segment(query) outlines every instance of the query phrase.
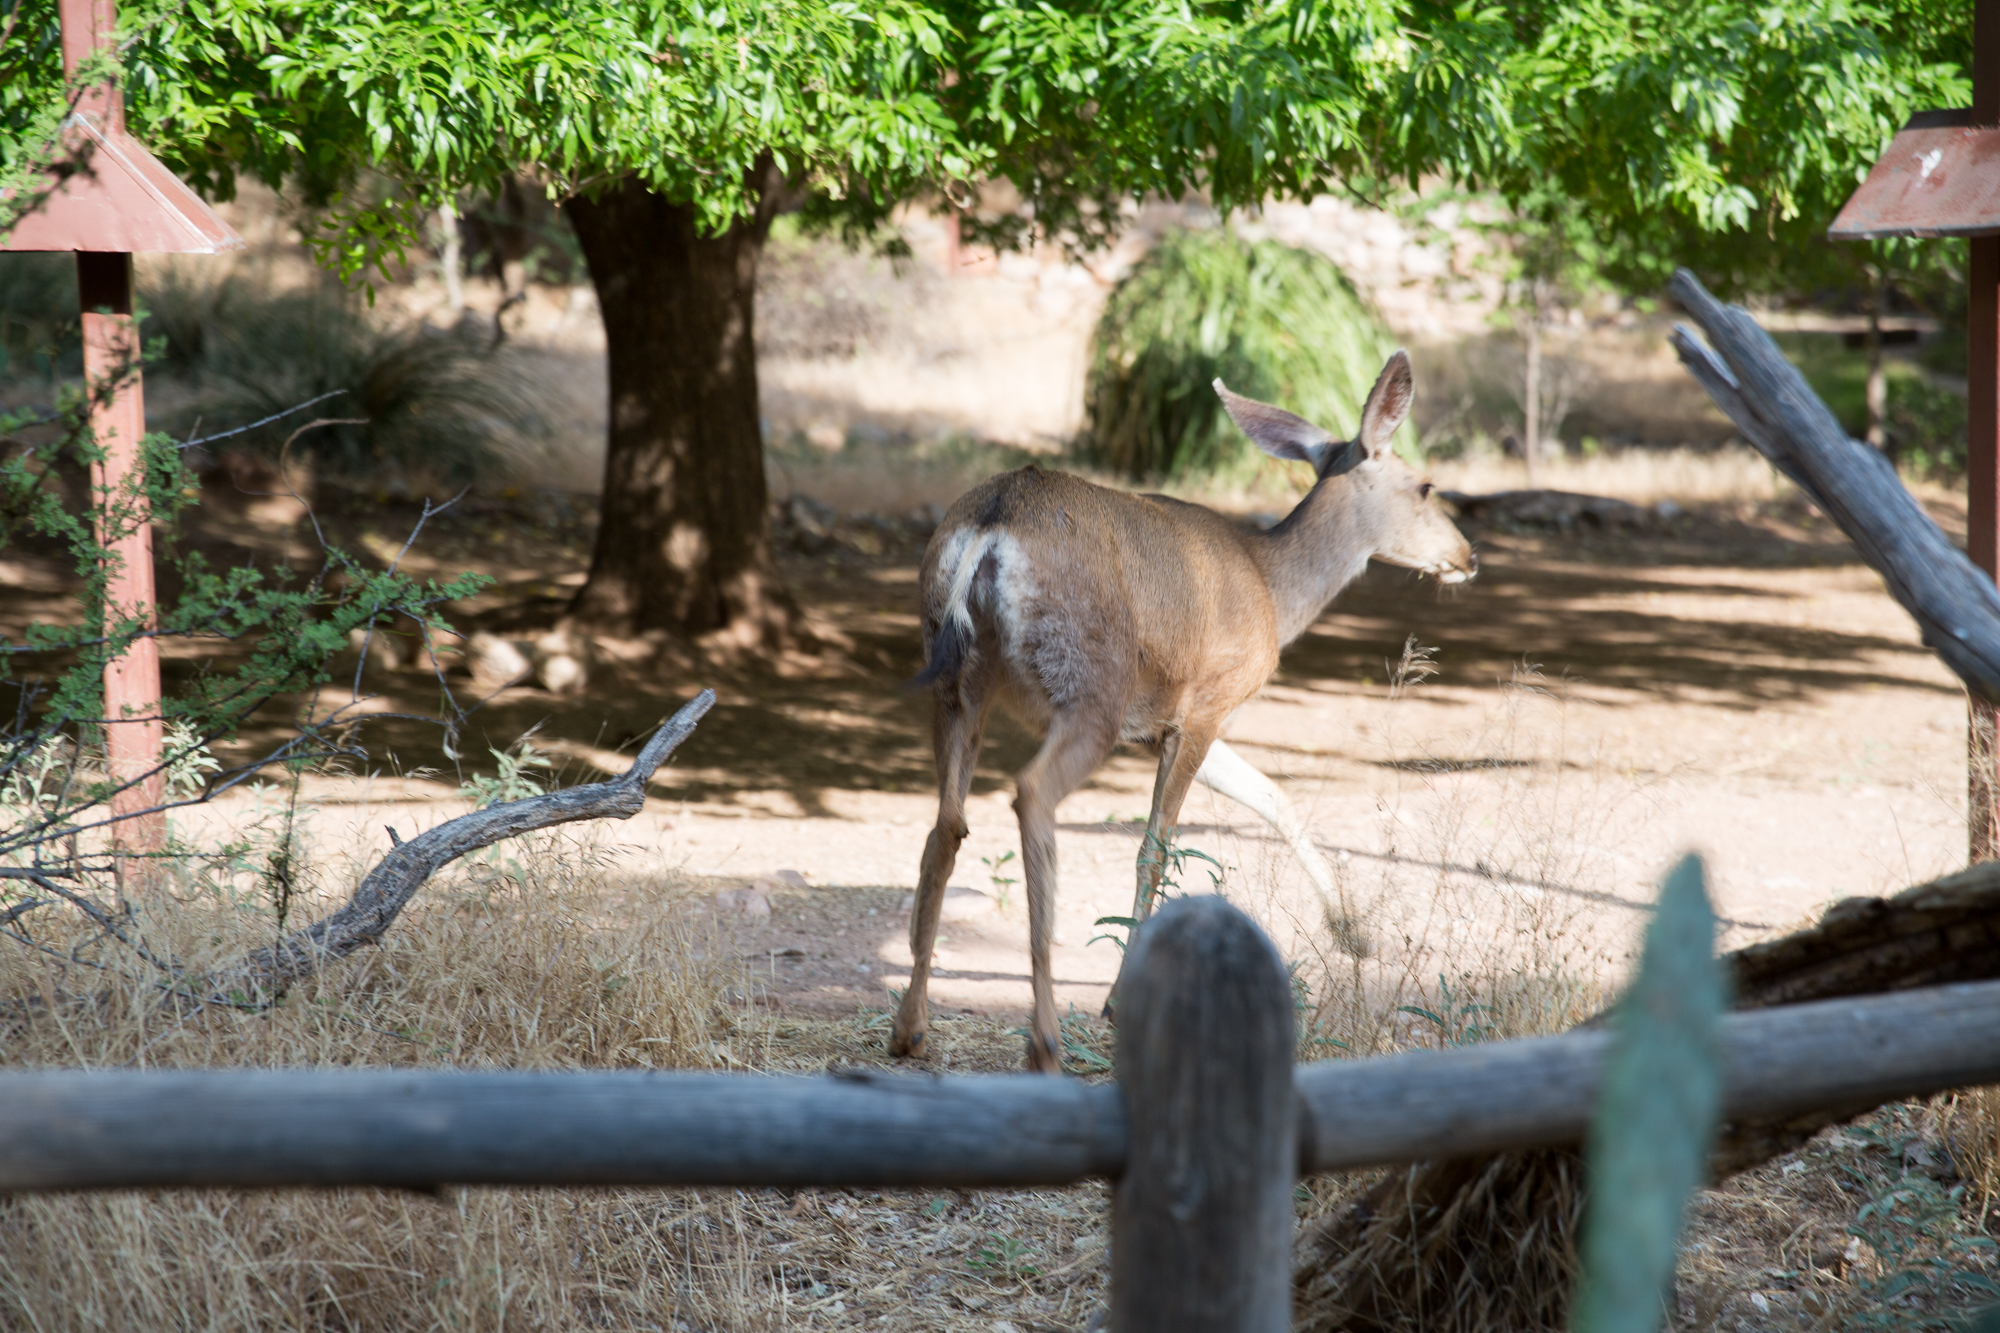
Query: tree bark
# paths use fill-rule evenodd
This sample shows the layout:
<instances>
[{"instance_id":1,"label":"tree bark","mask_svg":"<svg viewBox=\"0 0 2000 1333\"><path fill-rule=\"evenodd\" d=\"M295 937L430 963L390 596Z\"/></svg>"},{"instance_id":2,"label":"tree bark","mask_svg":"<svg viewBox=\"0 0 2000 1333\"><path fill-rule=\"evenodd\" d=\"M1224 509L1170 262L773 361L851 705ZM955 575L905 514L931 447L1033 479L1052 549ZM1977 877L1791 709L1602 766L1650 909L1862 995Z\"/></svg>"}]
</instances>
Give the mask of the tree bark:
<instances>
[{"instance_id":1,"label":"tree bark","mask_svg":"<svg viewBox=\"0 0 2000 1333\"><path fill-rule=\"evenodd\" d=\"M755 357L754 302L758 261L781 196L782 180L768 164L758 172L759 207L717 236L699 232L695 210L628 180L566 205L595 286L607 338L610 408L601 520L591 567L572 612L585 626L629 636L658 630L711 648L768 651L791 646L800 635L797 609L780 585L771 549Z\"/></svg>"},{"instance_id":2,"label":"tree bark","mask_svg":"<svg viewBox=\"0 0 2000 1333\"><path fill-rule=\"evenodd\" d=\"M1541 322L1542 316L1538 282L1525 333L1526 350L1525 359L1523 455L1526 469L1526 490L1537 490L1537 467L1540 439Z\"/></svg>"}]
</instances>

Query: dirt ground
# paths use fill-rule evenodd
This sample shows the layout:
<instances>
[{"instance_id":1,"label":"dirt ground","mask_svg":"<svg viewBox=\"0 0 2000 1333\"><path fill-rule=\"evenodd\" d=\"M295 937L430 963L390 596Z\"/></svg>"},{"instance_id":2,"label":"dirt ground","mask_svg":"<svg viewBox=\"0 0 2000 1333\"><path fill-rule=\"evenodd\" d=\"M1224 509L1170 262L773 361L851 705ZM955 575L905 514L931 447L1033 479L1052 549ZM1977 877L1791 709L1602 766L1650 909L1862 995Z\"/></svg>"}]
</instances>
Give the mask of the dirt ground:
<instances>
[{"instance_id":1,"label":"dirt ground","mask_svg":"<svg viewBox=\"0 0 2000 1333\"><path fill-rule=\"evenodd\" d=\"M1354 977L1365 984L1518 968L1614 982L1664 869L1685 850L1704 854L1729 948L1787 929L1844 896L1883 893L1951 869L1963 860L1964 696L1841 536L1799 501L1700 505L1637 527L1560 532L1467 522L1482 559L1478 580L1448 593L1399 569L1373 568L1287 653L1277 679L1240 713L1227 734L1305 813L1377 946ZM756 888L721 899L768 1005L831 1015L882 1004L907 980L906 911L934 806L925 700L899 688L919 664L913 591L920 544L912 538L867 556L843 544L817 556L787 553L784 571L803 604L850 643L845 651L779 671L665 664L643 644L601 645L588 690L567 698L522 686L483 701L454 772L431 729L387 718L363 727L370 773L311 783L324 837L356 857L386 849L385 823L422 826L456 810L453 789L526 732L573 782L612 769L677 702L708 684L720 704L657 780L645 812L615 833L636 858L716 891ZM1015 1018L1027 1003L1026 927L1010 781L1037 741L1004 717L993 726L979 767L932 994L941 1010ZM1096 1012L1121 956L1097 918L1127 914L1153 762L1123 750L1061 808L1058 1003ZM460 628L521 635L552 618L587 557L587 516L537 502L483 501L436 519L412 558L420 572L484 569L500 583L454 617ZM1197 786L1184 815L1181 842L1215 861L1188 860L1181 890L1208 889L1213 871L1292 956L1332 953L1298 868L1259 820ZM409 514L330 496L320 508L331 541L386 554ZM60 614L68 595L53 569L16 555L4 621ZM435 679L369 667L363 712L436 712ZM298 544L283 516L216 513L211 538L272 548ZM1430 649L1433 676L1396 685L1396 665L1409 641ZM1933 506L1948 527L1961 519L1942 494ZM205 817L227 822L243 813L227 800ZM467 678L452 677L465 706L478 698Z\"/></svg>"},{"instance_id":2,"label":"dirt ground","mask_svg":"<svg viewBox=\"0 0 2000 1333\"><path fill-rule=\"evenodd\" d=\"M1238 716L1228 736L1304 810L1373 946L1357 961L1334 949L1294 862L1252 816L1197 787L1182 828L1184 891L1221 887L1269 928L1350 1047L1378 1050L1455 1038L1457 1025L1558 1029L1598 1006L1619 978L1664 868L1690 848L1705 855L1728 948L1789 929L1843 896L1888 892L1963 861L1964 696L1842 537L1797 499L1773 496L1642 510L1628 527L1558 530L1465 520L1482 560L1478 580L1449 594L1398 569L1372 568L1287 654L1277 679ZM589 689L567 698L520 686L483 701L463 674L450 681L473 716L456 773L430 728L381 716L362 729L370 770L305 782L319 872L344 882L402 835L465 809L454 789L527 733L569 782L616 770L654 725L703 684L721 702L655 783L643 813L606 833L632 878L702 895L745 980L737 1020L712 1047L718 1065L774 1070L886 1062L887 1008L908 977L907 914L924 836L934 813L926 701L899 688L917 666L916 539L873 541L850 529L815 556L788 545L783 571L801 602L847 646L818 660L699 668L638 643L598 645ZM1082 1329L1102 1306L1104 1193L1094 1188L1013 1193L711 1192L659 1203L690 1235L721 1227L720 1268L755 1325ZM1854 1304L1874 1252L1849 1245L1842 1221L1890 1176L1839 1176L1868 1146L1838 1137L1702 1197L1683 1272L1682 1326L1819 1328ZM938 1068L1015 1068L1029 976L1010 776L1032 753L1036 738L1001 718L982 757L933 981ZM1123 751L1060 809L1061 895L1055 970L1076 1073L1101 1067L1111 1034L1095 1018L1120 957L1097 918L1125 914L1153 765ZM557 496L469 502L435 521L412 556L418 573L483 569L499 581L453 622L523 639L551 620L588 557L589 506ZM324 495L318 509L330 541L381 559L392 555L414 514L371 497ZM214 506L196 531L218 554L303 552L296 513ZM75 605L52 565L10 554L0 631ZM436 711L435 678L373 665L362 676L370 713ZM188 819L190 831L243 824L257 796L238 793ZM1338 1026L1344 1009L1391 1013L1400 999L1430 1011L1363 1032ZM1946 528L1962 527L1962 505L1938 493L1926 497ZM1327 1179L1300 1206L1308 1215L1344 1186ZM244 738L246 752L278 733L276 717Z\"/></svg>"}]
</instances>

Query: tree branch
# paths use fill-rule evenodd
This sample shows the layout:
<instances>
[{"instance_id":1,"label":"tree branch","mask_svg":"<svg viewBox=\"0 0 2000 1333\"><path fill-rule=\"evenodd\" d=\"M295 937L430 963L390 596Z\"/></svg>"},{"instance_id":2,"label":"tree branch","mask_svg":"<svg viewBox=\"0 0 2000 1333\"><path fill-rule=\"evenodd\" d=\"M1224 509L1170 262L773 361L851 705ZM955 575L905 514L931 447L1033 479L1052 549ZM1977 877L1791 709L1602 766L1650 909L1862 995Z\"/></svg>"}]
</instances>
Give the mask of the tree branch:
<instances>
[{"instance_id":1,"label":"tree branch","mask_svg":"<svg viewBox=\"0 0 2000 1333\"><path fill-rule=\"evenodd\" d=\"M1889 460L1879 451L1850 437L1767 335L1743 309L1717 302L1687 269L1673 277L1669 289L1705 332L1715 351L1701 345L1686 326L1677 326L1670 338L1685 365L1754 446L1840 526L1918 624L1924 641L1976 696L2000 704L2000 591L1938 527L1902 484Z\"/></svg>"},{"instance_id":2,"label":"tree branch","mask_svg":"<svg viewBox=\"0 0 2000 1333\"><path fill-rule=\"evenodd\" d=\"M463 855L514 836L564 823L603 818L628 818L642 810L647 782L715 703L713 690L703 690L655 733L626 773L610 781L568 788L471 812L394 845L339 910L271 946L229 964L208 978L204 988L214 995L271 996L379 939L418 890L438 870Z\"/></svg>"}]
</instances>

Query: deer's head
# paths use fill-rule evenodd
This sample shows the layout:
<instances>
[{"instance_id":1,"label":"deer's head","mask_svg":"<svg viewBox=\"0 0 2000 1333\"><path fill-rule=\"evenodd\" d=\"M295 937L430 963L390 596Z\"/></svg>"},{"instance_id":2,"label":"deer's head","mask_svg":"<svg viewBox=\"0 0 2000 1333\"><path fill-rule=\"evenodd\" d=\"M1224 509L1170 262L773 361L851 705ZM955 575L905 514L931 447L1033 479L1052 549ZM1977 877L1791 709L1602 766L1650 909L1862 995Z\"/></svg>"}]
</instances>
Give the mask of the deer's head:
<instances>
[{"instance_id":1,"label":"deer's head","mask_svg":"<svg viewBox=\"0 0 2000 1333\"><path fill-rule=\"evenodd\" d=\"M1443 583L1461 583L1477 574L1477 561L1467 540L1432 497L1432 485L1393 453L1391 439L1408 414L1414 393L1408 355L1400 349L1389 359L1367 399L1356 438L1337 441L1330 432L1288 411L1234 394L1218 379L1213 383L1233 421L1266 452L1275 457L1310 463L1318 478L1313 491L1286 522L1288 527L1309 513L1322 512L1338 527L1324 536L1341 544L1358 543L1367 549L1354 553L1434 575ZM1332 487L1344 492L1336 519L1332 506L1313 503Z\"/></svg>"}]
</instances>

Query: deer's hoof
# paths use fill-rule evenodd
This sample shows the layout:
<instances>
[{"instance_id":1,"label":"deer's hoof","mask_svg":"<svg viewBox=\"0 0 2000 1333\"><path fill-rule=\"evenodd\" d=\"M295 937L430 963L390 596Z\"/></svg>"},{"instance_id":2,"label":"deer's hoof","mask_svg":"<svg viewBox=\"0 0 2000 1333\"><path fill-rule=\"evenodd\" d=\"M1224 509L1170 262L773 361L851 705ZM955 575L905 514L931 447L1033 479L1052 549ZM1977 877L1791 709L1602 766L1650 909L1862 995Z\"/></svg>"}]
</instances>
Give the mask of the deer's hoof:
<instances>
[{"instance_id":1,"label":"deer's hoof","mask_svg":"<svg viewBox=\"0 0 2000 1333\"><path fill-rule=\"evenodd\" d=\"M927 1032L921 1029L911 1032L905 1032L899 1027L892 1032L889 1042L889 1050L892 1055L901 1058L921 1059L926 1057L926 1042Z\"/></svg>"},{"instance_id":2,"label":"deer's hoof","mask_svg":"<svg viewBox=\"0 0 2000 1333\"><path fill-rule=\"evenodd\" d=\"M1026 1065L1030 1072L1054 1074L1063 1073L1058 1044L1053 1038L1031 1033L1026 1042Z\"/></svg>"}]
</instances>

